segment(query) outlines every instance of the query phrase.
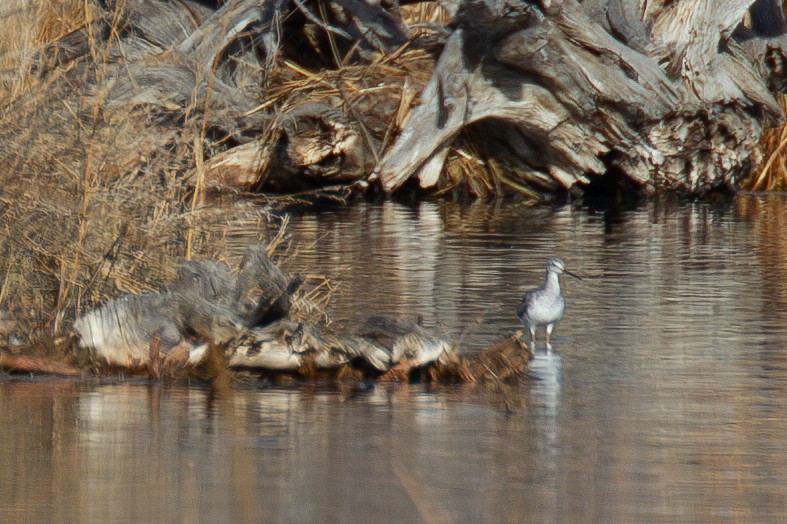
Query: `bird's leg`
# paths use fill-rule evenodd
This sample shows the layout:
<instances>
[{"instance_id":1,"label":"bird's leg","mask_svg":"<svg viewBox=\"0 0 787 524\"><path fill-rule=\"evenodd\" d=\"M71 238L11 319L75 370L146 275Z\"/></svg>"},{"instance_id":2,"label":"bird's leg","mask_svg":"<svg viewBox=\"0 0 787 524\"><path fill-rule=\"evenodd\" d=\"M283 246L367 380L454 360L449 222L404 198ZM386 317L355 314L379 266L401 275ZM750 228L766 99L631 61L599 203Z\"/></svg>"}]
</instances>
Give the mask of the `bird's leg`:
<instances>
[{"instance_id":1,"label":"bird's leg","mask_svg":"<svg viewBox=\"0 0 787 524\"><path fill-rule=\"evenodd\" d=\"M554 323L550 324L546 324L546 345L548 350L552 349L551 341L550 340L551 334L554 328Z\"/></svg>"},{"instance_id":2,"label":"bird's leg","mask_svg":"<svg viewBox=\"0 0 787 524\"><path fill-rule=\"evenodd\" d=\"M531 336L531 349L535 349L536 339L536 326L534 325L529 327L530 332Z\"/></svg>"}]
</instances>

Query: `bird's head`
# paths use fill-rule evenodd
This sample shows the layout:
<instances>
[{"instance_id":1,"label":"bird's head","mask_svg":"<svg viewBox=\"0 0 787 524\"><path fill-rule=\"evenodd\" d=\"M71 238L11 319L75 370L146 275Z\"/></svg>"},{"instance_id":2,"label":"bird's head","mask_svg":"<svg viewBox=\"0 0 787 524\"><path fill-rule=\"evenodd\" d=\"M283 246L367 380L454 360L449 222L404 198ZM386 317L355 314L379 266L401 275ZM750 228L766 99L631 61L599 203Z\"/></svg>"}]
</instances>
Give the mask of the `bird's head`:
<instances>
[{"instance_id":1,"label":"bird's head","mask_svg":"<svg viewBox=\"0 0 787 524\"><path fill-rule=\"evenodd\" d=\"M565 264L561 259L556 257L548 258L547 265L547 270L555 272L559 274L564 273L565 269Z\"/></svg>"},{"instance_id":2,"label":"bird's head","mask_svg":"<svg viewBox=\"0 0 787 524\"><path fill-rule=\"evenodd\" d=\"M571 272L566 270L564 262L560 258L556 257L550 257L547 262L547 272L554 272L559 275L564 273L569 275L582 281L582 278L575 274Z\"/></svg>"}]
</instances>

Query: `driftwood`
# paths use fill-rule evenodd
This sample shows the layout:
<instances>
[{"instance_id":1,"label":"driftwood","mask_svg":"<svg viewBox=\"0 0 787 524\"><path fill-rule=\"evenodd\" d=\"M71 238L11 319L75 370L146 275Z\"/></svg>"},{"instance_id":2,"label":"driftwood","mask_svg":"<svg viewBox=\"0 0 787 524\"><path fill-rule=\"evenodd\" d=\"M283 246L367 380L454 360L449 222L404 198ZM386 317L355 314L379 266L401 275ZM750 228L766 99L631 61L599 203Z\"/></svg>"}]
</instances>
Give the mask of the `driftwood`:
<instances>
[{"instance_id":1,"label":"driftwood","mask_svg":"<svg viewBox=\"0 0 787 524\"><path fill-rule=\"evenodd\" d=\"M335 334L308 321L298 321L288 318L291 297L299 283L298 279L291 280L270 260L264 248L250 248L241 263L237 275L233 275L225 264L208 261L184 263L175 282L157 293L125 296L102 305L79 318L74 325L81 347L88 349L99 364L130 369L147 369L156 380L166 371L199 364L205 359L209 348L217 346L226 350L229 366L278 372L303 373L305 369L332 370L351 364L380 375L392 370L417 368L437 361L447 366L452 349L446 340L431 335L416 323L379 318L372 318L363 323L357 334Z\"/></svg>"},{"instance_id":2,"label":"driftwood","mask_svg":"<svg viewBox=\"0 0 787 524\"><path fill-rule=\"evenodd\" d=\"M455 140L462 135L497 157L497 165L505 166L500 179L510 187L541 192L587 186L597 176L618 174L649 193L672 188L696 194L719 188L734 189L757 163L759 137L764 126L783 118L769 88L779 84L781 51L782 16L763 29L764 10L774 10L774 2L739 2L687 2L667 3L607 1L534 4L475 1L462 2L429 84L424 88L399 133L375 167L373 152L381 147L384 136L364 129L364 116L345 107L322 103L296 106L268 126L265 140L252 147L245 143L207 164L208 185L230 184L244 190L262 187L285 191L312 185L358 180L370 173L386 191L393 191L414 175L424 189L444 186L446 163ZM309 26L302 36L319 54L344 52L352 42L360 42L359 49L385 51L404 44L406 32L396 14L360 1L329 2L325 20L317 19L313 3L296 2L293 9ZM204 70L235 35L230 31L219 35L212 20L224 20L222 27L249 27L282 14L261 11L260 4L240 2L226 5L169 55L188 58L188 70ZM241 165L253 151L253 158L234 180L227 178L228 165ZM266 46L264 52L270 65L280 47ZM261 100L248 98L234 105L244 110ZM195 89L192 81L181 90L180 103ZM155 89L158 101L171 101L172 85L167 96ZM267 36L274 25L253 29ZM747 34L740 32L748 15L751 20ZM152 66L140 63L140 71L156 71ZM111 100L127 103L129 99L113 94Z\"/></svg>"},{"instance_id":3,"label":"driftwood","mask_svg":"<svg viewBox=\"0 0 787 524\"><path fill-rule=\"evenodd\" d=\"M140 295L130 295L108 302L77 319L74 326L82 346L94 352L94 358L101 363L130 369L146 367L150 361L151 339L157 337L162 356L182 363L195 364L204 359L209 343L227 345L252 327L288 315L291 295L298 283L297 279L290 282L277 266L271 262L263 248L250 248L243 259L237 276L233 276L226 264L209 261L187 262L182 265L177 280L159 292Z\"/></svg>"},{"instance_id":4,"label":"driftwood","mask_svg":"<svg viewBox=\"0 0 787 524\"><path fill-rule=\"evenodd\" d=\"M588 185L592 176L617 171L648 193L671 188L699 194L718 187L734 189L757 163L759 139L763 126L781 120L782 113L767 86L771 76L782 73L777 69L763 71L761 54L754 57L733 35L754 1L628 2L616 0L579 3L571 0L536 5L517 2L466 1L457 16L457 27L446 44L432 78L410 115L396 143L387 151L376 171L384 190L393 191L413 175L424 188L437 185L449 145L468 126L477 125L477 135L488 135L525 184L551 189ZM494 120L489 133L482 132L488 120ZM758 8L775 6L774 2L758 2ZM778 34L784 33L783 15Z\"/></svg>"},{"instance_id":5,"label":"driftwood","mask_svg":"<svg viewBox=\"0 0 787 524\"><path fill-rule=\"evenodd\" d=\"M370 149L380 144L374 143L364 147L362 130L340 110L327 104L304 104L293 109L279 120L274 133L277 137L272 141L258 140L240 145L216 155L205 164L204 185L213 191L234 190L251 191L264 186L265 190L292 191L360 180L373 168L375 160ZM196 172L190 176L190 183L195 186L198 178Z\"/></svg>"},{"instance_id":6,"label":"driftwood","mask_svg":"<svg viewBox=\"0 0 787 524\"><path fill-rule=\"evenodd\" d=\"M444 383L457 382L504 384L519 380L526 376L528 363L532 358L531 349L514 335L479 351L465 355L461 354L446 340L430 333L412 321L379 317L372 317L365 320L355 333L334 333L311 324L283 320L265 328L252 330L250 336L227 351L229 367L236 369L250 369L276 374L284 373L308 379L323 376L335 377L352 376L373 377L382 381L406 381L413 380Z\"/></svg>"},{"instance_id":7,"label":"driftwood","mask_svg":"<svg viewBox=\"0 0 787 524\"><path fill-rule=\"evenodd\" d=\"M418 39L393 3L364 0L231 1L214 10L199 1L151 2L138 0L94 5L97 16L85 26L43 47L35 63L41 75L65 68L68 85L94 81L58 111L86 116L86 107L98 108L108 124L144 108L138 117L147 126L157 126L162 149L178 139L182 122L192 123L199 145L188 176L193 186L219 189L290 191L336 183L375 182L388 193L414 178L425 189L445 190L474 178L483 179L474 193L515 191L533 195L583 190L598 179L600 189L624 184L650 194L666 189L702 194L715 189L735 189L759 162L758 143L764 127L782 121L783 115L773 95L785 88L785 20L782 3L775 0L674 1L566 0L559 2L467 0L448 3L454 16L428 44ZM150 152L136 135L117 138L128 145L113 161L127 170L143 165ZM388 63L419 47L435 54L436 62L413 51L411 62ZM100 65L89 60L97 42L107 45Z\"/></svg>"},{"instance_id":8,"label":"driftwood","mask_svg":"<svg viewBox=\"0 0 787 524\"><path fill-rule=\"evenodd\" d=\"M312 370L335 370L350 364L378 375L397 369L412 369L435 363L448 364L454 351L448 341L430 334L416 323L404 320L381 317L372 317L363 321L357 333L335 334L312 323L281 321L268 327L252 330L249 336L229 351L229 363L230 367L263 369L307 374Z\"/></svg>"},{"instance_id":9,"label":"driftwood","mask_svg":"<svg viewBox=\"0 0 787 524\"><path fill-rule=\"evenodd\" d=\"M69 376L78 376L83 375L83 371L71 365L44 357L40 357L14 354L0 350L0 370L3 370L14 373L24 373L47 374Z\"/></svg>"},{"instance_id":10,"label":"driftwood","mask_svg":"<svg viewBox=\"0 0 787 524\"><path fill-rule=\"evenodd\" d=\"M394 380L460 381L464 382L489 381L501 383L522 378L532 355L527 347L514 337L470 356L461 356L451 341L432 333L417 322L383 317L363 319L352 332L334 331L308 318L298 318L291 315L291 300L300 280L289 280L270 259L263 247L248 250L235 276L225 264L206 261L184 263L175 281L158 293L126 296L102 305L79 318L74 326L80 347L89 351L91 358L98 366L144 371L156 382L169 375L187 374L210 361L213 368L248 370L276 376L285 375L307 378L352 376Z\"/></svg>"}]
</instances>

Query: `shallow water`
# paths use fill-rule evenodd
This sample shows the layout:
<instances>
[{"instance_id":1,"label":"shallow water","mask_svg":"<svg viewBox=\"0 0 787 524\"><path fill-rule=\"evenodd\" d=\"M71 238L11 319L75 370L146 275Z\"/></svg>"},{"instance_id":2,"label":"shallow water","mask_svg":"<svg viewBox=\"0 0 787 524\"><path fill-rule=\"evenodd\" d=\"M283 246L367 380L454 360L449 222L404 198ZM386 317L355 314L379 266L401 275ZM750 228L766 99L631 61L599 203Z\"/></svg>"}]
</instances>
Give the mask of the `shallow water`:
<instances>
[{"instance_id":1,"label":"shallow water","mask_svg":"<svg viewBox=\"0 0 787 524\"><path fill-rule=\"evenodd\" d=\"M540 339L530 381L518 388L507 413L503 400L469 387L427 388L415 385L378 385L369 391L353 392L307 387L276 388L248 385L219 397L204 387L149 388L143 383L0 380L0 521L179 521L354 522L775 521L787 516L787 246L787 199L744 196L727 205L653 203L613 215L576 207L530 208L518 203L460 205L441 203L364 205L292 219L295 253L287 265L291 272L329 276L336 287L328 314L340 326L368 313L416 317L460 340L465 351L474 351L517 330L515 311L520 295L543 278L545 257L558 255L585 280L564 279L567 311L547 354Z\"/></svg>"}]
</instances>

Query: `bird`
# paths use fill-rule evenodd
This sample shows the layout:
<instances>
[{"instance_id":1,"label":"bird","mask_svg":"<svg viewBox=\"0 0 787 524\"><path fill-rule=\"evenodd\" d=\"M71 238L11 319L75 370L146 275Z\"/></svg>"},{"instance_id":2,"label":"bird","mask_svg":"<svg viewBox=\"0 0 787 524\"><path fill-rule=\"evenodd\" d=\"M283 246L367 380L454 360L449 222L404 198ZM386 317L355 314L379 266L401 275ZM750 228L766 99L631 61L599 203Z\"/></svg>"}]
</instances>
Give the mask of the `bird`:
<instances>
[{"instance_id":1,"label":"bird","mask_svg":"<svg viewBox=\"0 0 787 524\"><path fill-rule=\"evenodd\" d=\"M552 257L547 260L545 280L542 285L527 292L523 296L517 312L517 316L521 323L531 332L531 346L535 346L536 331L537 326L544 325L546 330L546 340L547 348L551 350L550 336L557 322L562 318L566 306L561 292L559 275L565 273L582 281L579 276L566 270L564 262L560 258Z\"/></svg>"}]
</instances>

